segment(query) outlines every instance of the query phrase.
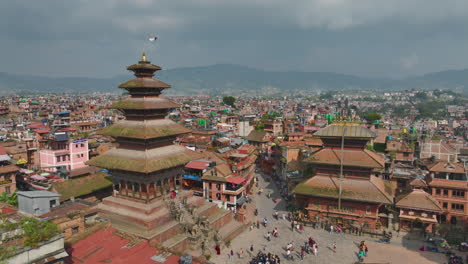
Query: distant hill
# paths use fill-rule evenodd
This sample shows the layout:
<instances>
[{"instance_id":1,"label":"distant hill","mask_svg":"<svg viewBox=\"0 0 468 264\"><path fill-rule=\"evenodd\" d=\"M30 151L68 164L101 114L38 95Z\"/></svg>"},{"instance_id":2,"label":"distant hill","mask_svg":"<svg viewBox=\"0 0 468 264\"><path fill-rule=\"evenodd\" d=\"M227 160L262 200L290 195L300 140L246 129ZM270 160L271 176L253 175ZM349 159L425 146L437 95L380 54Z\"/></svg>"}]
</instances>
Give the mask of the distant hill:
<instances>
[{"instance_id":1,"label":"distant hill","mask_svg":"<svg viewBox=\"0 0 468 264\"><path fill-rule=\"evenodd\" d=\"M375 90L384 91L413 89L449 89L468 94L468 69L462 70L453 70L438 72L397 80L378 78L366 78L343 74L326 72L289 72L267 71L243 66L226 64L218 64L216 65L170 69L157 72L157 78L172 85L174 89L169 89L169 93L174 94L234 94L238 92L260 92L269 88L284 92L298 90ZM132 78L132 74L117 76L113 78L92 78L70 77L57 78L53 77L43 77L5 73L0 73L0 94L19 93L72 92L119 92L118 84Z\"/></svg>"}]
</instances>

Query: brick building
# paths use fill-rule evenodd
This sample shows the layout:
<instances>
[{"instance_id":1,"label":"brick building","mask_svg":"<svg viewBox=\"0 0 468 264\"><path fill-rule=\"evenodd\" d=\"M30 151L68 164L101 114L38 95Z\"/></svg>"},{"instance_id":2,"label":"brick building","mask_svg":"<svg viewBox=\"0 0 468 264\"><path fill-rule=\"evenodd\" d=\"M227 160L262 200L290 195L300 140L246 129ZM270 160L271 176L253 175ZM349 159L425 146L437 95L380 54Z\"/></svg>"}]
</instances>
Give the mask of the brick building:
<instances>
[{"instance_id":1,"label":"brick building","mask_svg":"<svg viewBox=\"0 0 468 264\"><path fill-rule=\"evenodd\" d=\"M2 146L0 146L0 195L5 192L8 196L9 195L16 191L16 173L18 172L19 168L15 165L10 162L11 158L10 157Z\"/></svg>"},{"instance_id":2,"label":"brick building","mask_svg":"<svg viewBox=\"0 0 468 264\"><path fill-rule=\"evenodd\" d=\"M355 123L345 122L336 122L315 133L323 142L324 148L316 152L304 161L310 164L313 172L312 177L297 185L294 191L297 202L303 206L310 218L326 218L335 224L349 226L358 224L365 228L376 228L388 225L387 212L384 206L393 204L393 187L390 182L383 180L379 177L384 168L384 158L375 153L365 149L366 143L376 136L370 130ZM342 177L340 177L340 168L342 164L343 169ZM339 186L341 186L341 196Z\"/></svg>"},{"instance_id":3,"label":"brick building","mask_svg":"<svg viewBox=\"0 0 468 264\"><path fill-rule=\"evenodd\" d=\"M468 215L468 185L467 170L462 163L453 163L444 161L440 161L428 166L430 172L427 178L427 181L430 188L430 194L438 200L443 212L440 216L440 223L447 223L453 225L459 225L467 227Z\"/></svg>"}]
</instances>

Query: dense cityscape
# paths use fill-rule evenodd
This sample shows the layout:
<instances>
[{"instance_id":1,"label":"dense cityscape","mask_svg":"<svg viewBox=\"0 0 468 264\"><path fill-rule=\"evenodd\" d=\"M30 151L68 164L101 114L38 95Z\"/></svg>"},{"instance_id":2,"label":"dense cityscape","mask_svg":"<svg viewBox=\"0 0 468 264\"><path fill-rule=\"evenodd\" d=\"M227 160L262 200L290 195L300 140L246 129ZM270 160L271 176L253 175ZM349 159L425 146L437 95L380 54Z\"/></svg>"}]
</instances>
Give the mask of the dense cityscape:
<instances>
[{"instance_id":1,"label":"dense cityscape","mask_svg":"<svg viewBox=\"0 0 468 264\"><path fill-rule=\"evenodd\" d=\"M427 264L468 264L468 1L334 0L197 0L25 1L3 1L0 5L0 221L0 264Z\"/></svg>"},{"instance_id":2,"label":"dense cityscape","mask_svg":"<svg viewBox=\"0 0 468 264\"><path fill-rule=\"evenodd\" d=\"M468 187L466 163L468 159L468 100L458 93L441 90L418 90L378 93L326 92L311 96L266 95L262 97L214 96L165 96L163 91L171 86L152 77L162 68L151 63L144 53L139 61L127 67L136 77L119 85L124 94L46 94L34 96L5 96L1 98L1 171L2 260L8 263L215 263L272 263L304 261L318 263L425 263L464 260L468 222Z\"/></svg>"}]
</instances>

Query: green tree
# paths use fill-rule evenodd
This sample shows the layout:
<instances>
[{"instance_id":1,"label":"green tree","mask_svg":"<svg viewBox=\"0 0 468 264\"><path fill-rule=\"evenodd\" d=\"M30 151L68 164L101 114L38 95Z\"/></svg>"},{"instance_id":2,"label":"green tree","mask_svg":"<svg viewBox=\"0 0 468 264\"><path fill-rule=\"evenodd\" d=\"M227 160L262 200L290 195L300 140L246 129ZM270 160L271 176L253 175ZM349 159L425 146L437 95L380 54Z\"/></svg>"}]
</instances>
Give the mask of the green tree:
<instances>
[{"instance_id":1,"label":"green tree","mask_svg":"<svg viewBox=\"0 0 468 264\"><path fill-rule=\"evenodd\" d=\"M227 96L223 97L223 103L232 107L234 107L234 104L236 100L233 96Z\"/></svg>"},{"instance_id":2,"label":"green tree","mask_svg":"<svg viewBox=\"0 0 468 264\"><path fill-rule=\"evenodd\" d=\"M18 206L17 194L15 191L13 194L9 195L5 192L4 191L0 197L0 202L8 203L9 204L16 207Z\"/></svg>"},{"instance_id":3,"label":"green tree","mask_svg":"<svg viewBox=\"0 0 468 264\"><path fill-rule=\"evenodd\" d=\"M422 100L426 100L428 97L426 93L424 92L417 92L415 95L416 98Z\"/></svg>"},{"instance_id":4,"label":"green tree","mask_svg":"<svg viewBox=\"0 0 468 264\"><path fill-rule=\"evenodd\" d=\"M381 115L379 113L373 112L371 113L369 113L365 115L365 119L367 120L368 124L374 124L375 122L376 121L381 119Z\"/></svg>"}]
</instances>

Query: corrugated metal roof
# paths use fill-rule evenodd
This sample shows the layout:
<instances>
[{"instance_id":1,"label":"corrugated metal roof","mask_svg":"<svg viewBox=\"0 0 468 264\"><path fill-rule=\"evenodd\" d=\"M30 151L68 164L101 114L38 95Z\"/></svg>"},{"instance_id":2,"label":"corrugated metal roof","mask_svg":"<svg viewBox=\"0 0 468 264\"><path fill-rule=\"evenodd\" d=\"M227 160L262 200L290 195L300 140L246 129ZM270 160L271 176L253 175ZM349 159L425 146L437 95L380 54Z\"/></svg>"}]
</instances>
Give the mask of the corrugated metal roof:
<instances>
[{"instance_id":1,"label":"corrugated metal roof","mask_svg":"<svg viewBox=\"0 0 468 264\"><path fill-rule=\"evenodd\" d=\"M20 191L16 193L22 196L33 198L42 197L58 197L61 195L56 193L47 191Z\"/></svg>"}]
</instances>

